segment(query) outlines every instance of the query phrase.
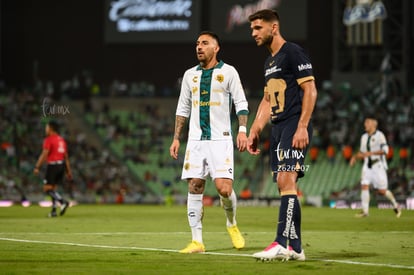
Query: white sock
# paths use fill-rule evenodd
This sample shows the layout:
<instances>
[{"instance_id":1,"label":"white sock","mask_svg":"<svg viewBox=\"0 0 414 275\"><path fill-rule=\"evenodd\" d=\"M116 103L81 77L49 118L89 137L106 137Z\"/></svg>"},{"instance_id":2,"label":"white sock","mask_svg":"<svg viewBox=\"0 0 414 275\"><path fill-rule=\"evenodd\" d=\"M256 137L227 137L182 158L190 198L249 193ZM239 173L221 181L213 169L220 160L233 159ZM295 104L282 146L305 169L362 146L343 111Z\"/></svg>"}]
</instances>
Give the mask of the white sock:
<instances>
[{"instance_id":1,"label":"white sock","mask_svg":"<svg viewBox=\"0 0 414 275\"><path fill-rule=\"evenodd\" d=\"M227 223L227 227L233 226L237 224L236 219L236 218L237 198L235 193L233 189L229 197L224 197L220 195L220 199L223 207L225 211L225 213L227 220L226 225Z\"/></svg>"},{"instance_id":2,"label":"white sock","mask_svg":"<svg viewBox=\"0 0 414 275\"><path fill-rule=\"evenodd\" d=\"M369 190L361 190L361 200L363 213L367 214L369 213L369 209L370 195Z\"/></svg>"},{"instance_id":3,"label":"white sock","mask_svg":"<svg viewBox=\"0 0 414 275\"><path fill-rule=\"evenodd\" d=\"M192 240L198 242L203 243L202 232L202 228L203 206L203 194L190 194L189 192L187 202L187 207L188 221L191 229L192 235Z\"/></svg>"},{"instance_id":4,"label":"white sock","mask_svg":"<svg viewBox=\"0 0 414 275\"><path fill-rule=\"evenodd\" d=\"M385 194L386 197L390 200L394 207L395 208L399 207L398 206L398 203L397 203L393 194L391 191L387 190Z\"/></svg>"}]
</instances>

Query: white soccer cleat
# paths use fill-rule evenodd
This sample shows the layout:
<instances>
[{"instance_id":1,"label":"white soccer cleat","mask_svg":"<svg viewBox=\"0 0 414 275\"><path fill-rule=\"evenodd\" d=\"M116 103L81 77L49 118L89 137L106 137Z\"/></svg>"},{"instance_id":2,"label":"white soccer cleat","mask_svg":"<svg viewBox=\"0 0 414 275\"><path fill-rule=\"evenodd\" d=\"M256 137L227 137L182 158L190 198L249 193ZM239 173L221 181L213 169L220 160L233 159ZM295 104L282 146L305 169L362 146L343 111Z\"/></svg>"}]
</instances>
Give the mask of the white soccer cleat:
<instances>
[{"instance_id":1,"label":"white soccer cleat","mask_svg":"<svg viewBox=\"0 0 414 275\"><path fill-rule=\"evenodd\" d=\"M253 257L264 261L265 260L272 260L276 259L285 260L289 260L290 256L290 254L289 250L280 245L276 242L273 242L266 248L263 251L259 252L253 254Z\"/></svg>"},{"instance_id":2,"label":"white soccer cleat","mask_svg":"<svg viewBox=\"0 0 414 275\"><path fill-rule=\"evenodd\" d=\"M297 252L293 250L293 248L289 246L289 251L290 255L289 256L289 260L305 261L306 259L305 254L303 249L302 248L301 253L297 253Z\"/></svg>"}]
</instances>

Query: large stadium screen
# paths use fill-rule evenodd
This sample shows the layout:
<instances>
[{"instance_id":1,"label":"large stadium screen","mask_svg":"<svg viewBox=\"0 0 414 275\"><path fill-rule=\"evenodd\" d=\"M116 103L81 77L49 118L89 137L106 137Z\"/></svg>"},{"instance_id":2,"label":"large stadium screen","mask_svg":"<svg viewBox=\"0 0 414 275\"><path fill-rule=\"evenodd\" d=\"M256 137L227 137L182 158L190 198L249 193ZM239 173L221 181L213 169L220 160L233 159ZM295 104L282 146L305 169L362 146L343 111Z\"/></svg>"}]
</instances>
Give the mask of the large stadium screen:
<instances>
[{"instance_id":1,"label":"large stadium screen","mask_svg":"<svg viewBox=\"0 0 414 275\"><path fill-rule=\"evenodd\" d=\"M215 31L223 41L236 42L240 42L253 41L251 37L250 24L248 21L248 16L255 11L262 9L277 9L281 18L281 31L284 37L289 40L300 41L306 40L307 36L307 0L225 0L211 0L209 21L211 29Z\"/></svg>"},{"instance_id":2,"label":"large stadium screen","mask_svg":"<svg viewBox=\"0 0 414 275\"><path fill-rule=\"evenodd\" d=\"M166 42L170 43L179 42L193 42L196 36L200 31L200 23L201 0L105 0L105 41L108 43L151 43Z\"/></svg>"}]
</instances>

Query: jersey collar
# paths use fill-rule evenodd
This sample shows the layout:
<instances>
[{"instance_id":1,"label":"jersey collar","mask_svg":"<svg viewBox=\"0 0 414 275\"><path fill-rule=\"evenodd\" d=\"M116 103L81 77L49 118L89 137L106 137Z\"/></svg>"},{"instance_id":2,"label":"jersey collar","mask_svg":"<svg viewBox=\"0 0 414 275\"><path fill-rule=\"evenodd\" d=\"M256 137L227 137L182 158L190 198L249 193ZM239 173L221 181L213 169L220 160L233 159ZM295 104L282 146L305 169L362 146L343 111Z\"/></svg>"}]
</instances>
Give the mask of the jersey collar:
<instances>
[{"instance_id":1,"label":"jersey collar","mask_svg":"<svg viewBox=\"0 0 414 275\"><path fill-rule=\"evenodd\" d=\"M222 68L224 64L225 63L221 60L220 59L216 66L208 70L211 70L217 68ZM199 66L198 64L197 69L198 70L203 70L200 64Z\"/></svg>"}]
</instances>

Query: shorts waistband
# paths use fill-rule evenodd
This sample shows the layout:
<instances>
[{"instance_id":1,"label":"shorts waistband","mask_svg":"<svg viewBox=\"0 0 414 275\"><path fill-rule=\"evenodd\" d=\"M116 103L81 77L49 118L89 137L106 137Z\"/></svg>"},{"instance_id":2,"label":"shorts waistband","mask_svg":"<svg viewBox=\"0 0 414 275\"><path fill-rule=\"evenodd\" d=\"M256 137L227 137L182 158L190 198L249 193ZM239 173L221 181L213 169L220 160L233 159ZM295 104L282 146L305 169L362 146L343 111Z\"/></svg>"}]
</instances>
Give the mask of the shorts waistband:
<instances>
[{"instance_id":1,"label":"shorts waistband","mask_svg":"<svg viewBox=\"0 0 414 275\"><path fill-rule=\"evenodd\" d=\"M48 165L56 165L63 164L64 163L63 159L62 161L56 161L48 162Z\"/></svg>"}]
</instances>

